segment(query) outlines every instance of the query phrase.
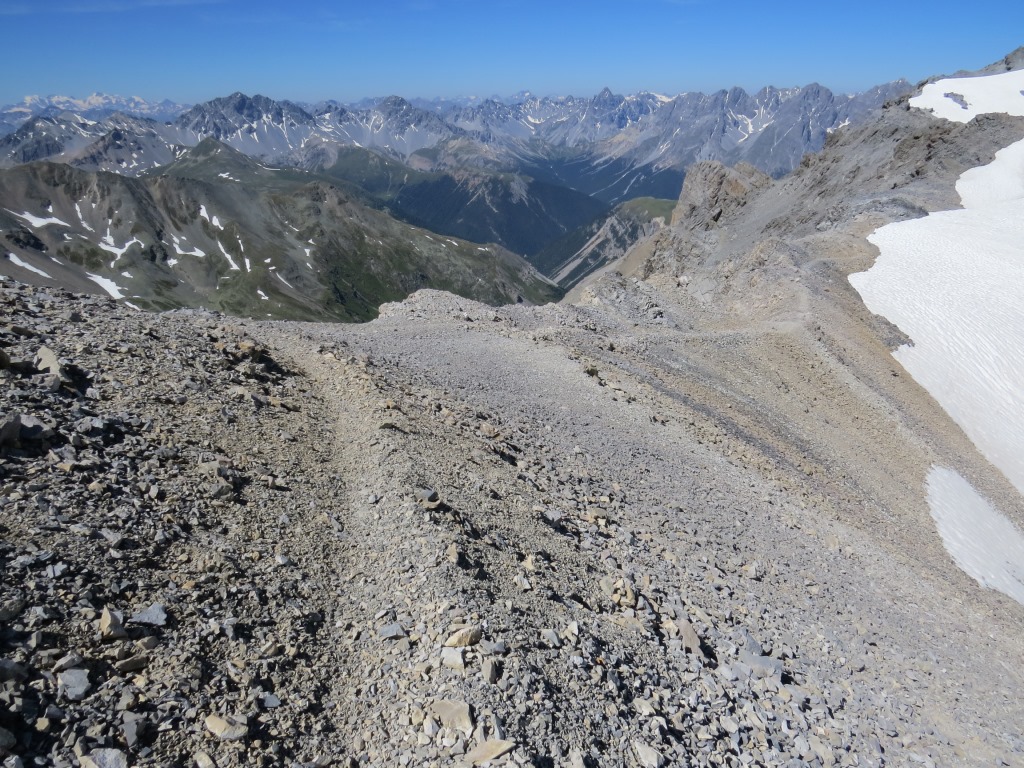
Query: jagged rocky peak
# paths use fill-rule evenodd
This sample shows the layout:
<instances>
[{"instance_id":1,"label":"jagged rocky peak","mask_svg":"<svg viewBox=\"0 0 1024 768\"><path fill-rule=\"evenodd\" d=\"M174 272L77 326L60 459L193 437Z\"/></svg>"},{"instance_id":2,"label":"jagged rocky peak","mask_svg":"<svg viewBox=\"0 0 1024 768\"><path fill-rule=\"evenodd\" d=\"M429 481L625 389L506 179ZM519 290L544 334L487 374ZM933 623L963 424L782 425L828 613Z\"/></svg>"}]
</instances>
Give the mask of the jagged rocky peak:
<instances>
[{"instance_id":1,"label":"jagged rocky peak","mask_svg":"<svg viewBox=\"0 0 1024 768\"><path fill-rule=\"evenodd\" d=\"M437 130L447 134L451 132L453 127L447 123L434 113L417 107L404 98L396 95L392 95L382 100L373 111L379 114L393 126L395 130L402 131L412 128L423 127L429 130Z\"/></svg>"},{"instance_id":2,"label":"jagged rocky peak","mask_svg":"<svg viewBox=\"0 0 1024 768\"><path fill-rule=\"evenodd\" d=\"M223 130L229 126L237 128L244 124L251 124L267 118L276 123L283 123L286 118L294 122L308 123L313 121L313 117L299 106L289 101L277 101L258 94L251 97L239 91L228 96L217 98L194 107L179 118L177 124L181 127L202 132L212 131L217 136L219 129Z\"/></svg>"},{"instance_id":3,"label":"jagged rocky peak","mask_svg":"<svg viewBox=\"0 0 1024 768\"><path fill-rule=\"evenodd\" d=\"M339 102L334 100L326 100L328 101L319 102L311 107L308 111L312 114L317 117L328 115L343 115L348 113L348 108Z\"/></svg>"},{"instance_id":4,"label":"jagged rocky peak","mask_svg":"<svg viewBox=\"0 0 1024 768\"><path fill-rule=\"evenodd\" d=\"M377 106L377 109L383 113L405 113L416 109L413 105L403 97L396 95L390 95L382 100Z\"/></svg>"},{"instance_id":5,"label":"jagged rocky peak","mask_svg":"<svg viewBox=\"0 0 1024 768\"><path fill-rule=\"evenodd\" d=\"M751 195L771 185L773 179L750 164L742 162L733 167L729 167L718 161L707 160L695 163L688 171L679 200L672 217L672 225L682 224L692 229L712 229L723 216L742 206Z\"/></svg>"},{"instance_id":6,"label":"jagged rocky peak","mask_svg":"<svg viewBox=\"0 0 1024 768\"><path fill-rule=\"evenodd\" d=\"M975 73L969 72L958 72L957 76L974 74L987 75L1024 69L1024 46L1021 46L1008 54L1000 60L985 67Z\"/></svg>"}]
</instances>

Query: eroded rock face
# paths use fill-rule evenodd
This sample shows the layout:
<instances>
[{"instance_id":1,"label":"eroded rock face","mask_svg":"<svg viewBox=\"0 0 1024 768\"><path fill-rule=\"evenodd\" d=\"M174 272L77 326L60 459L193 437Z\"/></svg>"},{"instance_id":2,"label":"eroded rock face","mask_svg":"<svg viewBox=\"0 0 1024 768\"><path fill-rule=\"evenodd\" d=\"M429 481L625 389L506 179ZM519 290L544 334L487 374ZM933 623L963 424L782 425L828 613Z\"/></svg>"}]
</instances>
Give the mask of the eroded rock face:
<instances>
[{"instance_id":1,"label":"eroded rock face","mask_svg":"<svg viewBox=\"0 0 1024 768\"><path fill-rule=\"evenodd\" d=\"M728 167L717 161L700 161L688 169L678 203L672 217L672 224L692 229L709 229L714 227L721 218L746 204L748 198L771 185L772 178L747 163L740 163L733 167Z\"/></svg>"}]
</instances>

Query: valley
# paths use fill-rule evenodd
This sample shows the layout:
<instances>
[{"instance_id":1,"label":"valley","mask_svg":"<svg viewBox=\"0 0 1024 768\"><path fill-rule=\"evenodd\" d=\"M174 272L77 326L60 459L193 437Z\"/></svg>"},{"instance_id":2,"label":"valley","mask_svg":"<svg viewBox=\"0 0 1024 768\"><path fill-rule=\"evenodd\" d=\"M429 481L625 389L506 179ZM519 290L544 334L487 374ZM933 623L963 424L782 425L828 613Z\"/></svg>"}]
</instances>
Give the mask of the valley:
<instances>
[{"instance_id":1,"label":"valley","mask_svg":"<svg viewBox=\"0 0 1024 768\"><path fill-rule=\"evenodd\" d=\"M46 108L35 102L6 109L7 120L22 120L0 143L0 204L0 223L16 274L31 281L43 272L78 290L92 290L98 278L140 307L203 306L249 316L370 319L378 306L424 286L487 302L552 300L560 288L543 285L545 278L568 288L624 252L657 217L618 216L608 230L612 208L652 196L664 210L678 195L686 167L698 157L752 161L774 176L790 171L806 152L820 149L828 132L861 120L909 85L899 81L847 98L816 85L798 89L764 89L752 96L738 88L713 94L619 96L606 89L594 97L528 98L515 104L489 100L471 106L442 102L427 110L394 95L366 107L347 107L332 101L307 106L237 93L189 108L169 122L151 118L169 105L132 115L117 110L118 102L97 97L83 103L55 98ZM50 192L38 184L30 196L22 188L25 168L48 162L74 167L94 188L106 188L104 173L157 185L166 176L187 187L193 219L200 205L212 212L242 194L253 211L252 195L319 194L317 184L338 188L336 194L379 213L363 232L333 237L331 248L307 249L308 239L257 235L270 248L258 261L280 270L310 262L309 250L319 253L321 275L346 275L339 279L312 276L298 267L257 278L230 275L241 257L232 244L222 245L208 234L186 252L229 252L227 267L184 268L176 243L164 237L163 227L125 217L111 244L102 242L103 234L83 226L73 233L24 227L49 215ZM496 291L475 278L453 279L457 271L433 243L439 235L476 244L476 254L498 253L503 283ZM389 217L388 229L411 233L405 244L385 247L380 229ZM109 267L96 250L127 247L123 260ZM598 256L573 254L597 235ZM416 266L415 254L431 252L435 268ZM518 254L543 275L508 261ZM158 195L143 205L159 210L165 198ZM88 203L119 208L121 202L96 199ZM377 273L369 282L357 272Z\"/></svg>"}]
</instances>

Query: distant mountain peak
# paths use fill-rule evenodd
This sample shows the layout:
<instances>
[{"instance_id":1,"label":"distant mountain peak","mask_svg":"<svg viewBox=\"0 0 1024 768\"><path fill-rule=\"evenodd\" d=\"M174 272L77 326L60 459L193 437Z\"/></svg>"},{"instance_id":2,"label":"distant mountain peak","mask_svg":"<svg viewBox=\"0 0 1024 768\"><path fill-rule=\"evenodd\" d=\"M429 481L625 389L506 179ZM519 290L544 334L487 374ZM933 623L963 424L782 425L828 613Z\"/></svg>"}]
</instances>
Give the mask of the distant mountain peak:
<instances>
[{"instance_id":1,"label":"distant mountain peak","mask_svg":"<svg viewBox=\"0 0 1024 768\"><path fill-rule=\"evenodd\" d=\"M21 102L3 107L0 113L20 115L24 118L51 112L70 111L94 119L116 112L159 120L171 120L188 109L188 105L178 104L170 100L150 101L138 96L121 96L95 92L84 98L79 98L61 95L50 95L46 96L30 95L23 98Z\"/></svg>"}]
</instances>

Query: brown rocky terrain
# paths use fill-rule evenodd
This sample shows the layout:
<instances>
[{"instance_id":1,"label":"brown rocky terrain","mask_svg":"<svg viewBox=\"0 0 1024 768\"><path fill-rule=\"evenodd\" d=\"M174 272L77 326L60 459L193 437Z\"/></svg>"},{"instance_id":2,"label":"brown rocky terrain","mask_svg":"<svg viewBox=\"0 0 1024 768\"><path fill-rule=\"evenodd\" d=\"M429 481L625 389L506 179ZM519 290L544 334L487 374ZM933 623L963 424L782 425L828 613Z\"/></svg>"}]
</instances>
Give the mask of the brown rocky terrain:
<instances>
[{"instance_id":1,"label":"brown rocky terrain","mask_svg":"<svg viewBox=\"0 0 1024 768\"><path fill-rule=\"evenodd\" d=\"M963 575L942 547L925 503L924 477L933 462L954 466L1023 528L1024 503L889 353L903 335L867 311L845 278L875 256L863 237L884 222L955 204L954 179L1024 133L1022 120L983 117L963 126L945 124L896 104L876 123L834 137L824 153L778 182L708 164L692 174L673 223L560 305L492 308L440 292L420 291L366 325L262 323L195 311L145 314L104 299L0 283L0 566L0 744L8 765L389 766L1016 765L1024 760L1021 605Z\"/></svg>"}]
</instances>

